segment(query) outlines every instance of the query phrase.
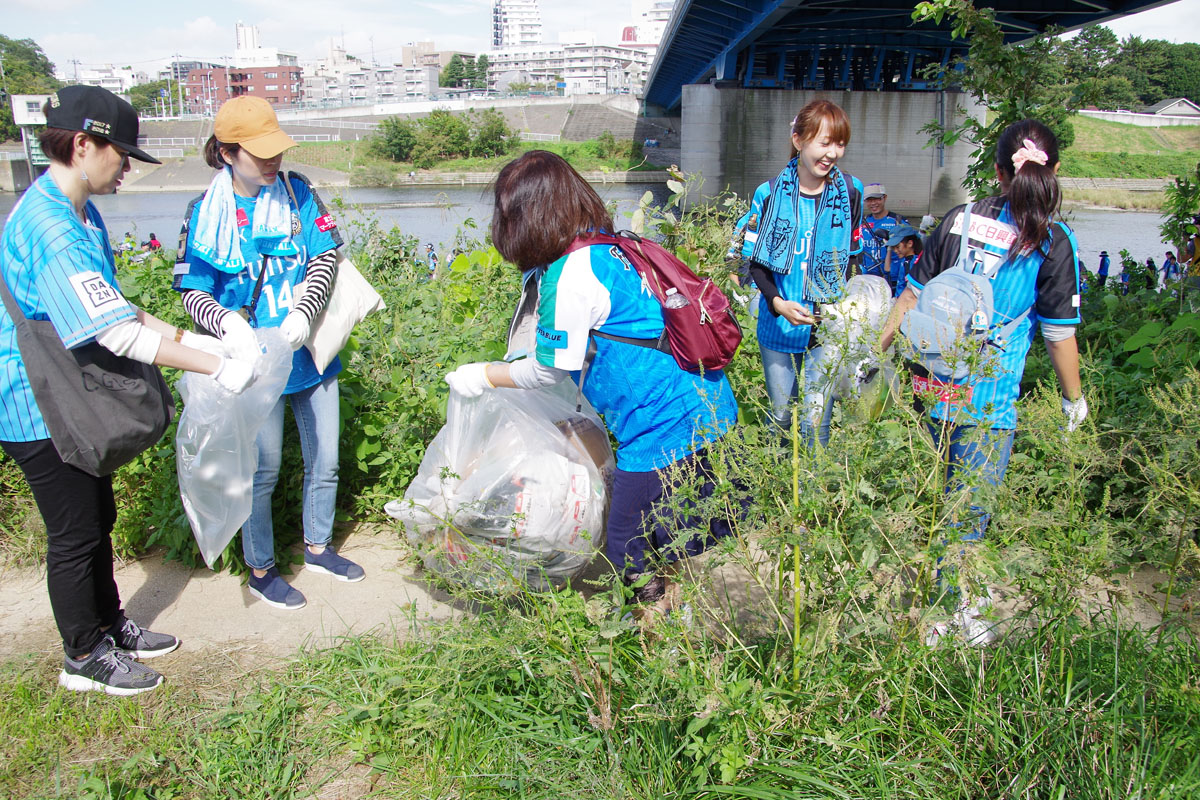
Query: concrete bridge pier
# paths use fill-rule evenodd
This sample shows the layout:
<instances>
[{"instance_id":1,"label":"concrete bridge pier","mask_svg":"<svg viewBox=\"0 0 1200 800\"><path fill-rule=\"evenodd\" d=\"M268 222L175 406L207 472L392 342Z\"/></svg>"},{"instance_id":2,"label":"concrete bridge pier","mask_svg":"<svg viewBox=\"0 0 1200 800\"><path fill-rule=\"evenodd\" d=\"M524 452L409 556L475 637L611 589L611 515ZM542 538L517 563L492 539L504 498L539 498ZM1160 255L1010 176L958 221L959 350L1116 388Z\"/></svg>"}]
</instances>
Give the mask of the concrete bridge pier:
<instances>
[{"instance_id":1,"label":"concrete bridge pier","mask_svg":"<svg viewBox=\"0 0 1200 800\"><path fill-rule=\"evenodd\" d=\"M800 108L812 99L827 98L847 110L853 133L840 166L866 183L884 183L888 193L888 208L916 221L924 213L942 214L967 198L961 184L975 146L962 140L951 147L926 146L929 136L919 130L929 121L960 118L965 112L977 117L984 111L962 93L920 92L824 91L759 89L699 84L682 87L682 169L703 176L703 198L710 198L729 188L747 199L759 184L778 174L790 153L790 124Z\"/></svg>"}]
</instances>

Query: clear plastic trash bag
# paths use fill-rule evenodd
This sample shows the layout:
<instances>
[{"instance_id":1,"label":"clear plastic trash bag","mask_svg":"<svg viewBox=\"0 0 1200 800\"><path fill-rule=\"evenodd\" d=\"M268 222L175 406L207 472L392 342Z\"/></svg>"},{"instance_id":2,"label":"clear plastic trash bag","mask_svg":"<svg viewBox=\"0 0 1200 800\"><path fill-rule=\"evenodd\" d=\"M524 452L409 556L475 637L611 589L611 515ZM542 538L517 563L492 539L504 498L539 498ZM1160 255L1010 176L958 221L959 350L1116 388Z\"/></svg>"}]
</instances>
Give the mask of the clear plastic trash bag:
<instances>
[{"instance_id":1,"label":"clear plastic trash bag","mask_svg":"<svg viewBox=\"0 0 1200 800\"><path fill-rule=\"evenodd\" d=\"M585 400L582 411L576 411L578 390L571 381L538 390L504 389L485 391L479 398L465 398L451 391L445 425L431 442L417 474L402 498L388 503L384 512L401 522L428 569L454 581L501 593L525 587L538 590L561 585L584 570L602 546L610 476L615 465L607 431Z\"/></svg>"},{"instance_id":2,"label":"clear plastic trash bag","mask_svg":"<svg viewBox=\"0 0 1200 800\"><path fill-rule=\"evenodd\" d=\"M256 438L269 413L283 392L292 369L292 351L284 335L277 329L260 329L255 332L264 351L256 363L257 380L240 395L234 395L208 376L186 371L177 385L185 405L179 420L175 441L178 480L183 506L205 562L211 568L251 513L253 479L257 466Z\"/></svg>"}]
</instances>

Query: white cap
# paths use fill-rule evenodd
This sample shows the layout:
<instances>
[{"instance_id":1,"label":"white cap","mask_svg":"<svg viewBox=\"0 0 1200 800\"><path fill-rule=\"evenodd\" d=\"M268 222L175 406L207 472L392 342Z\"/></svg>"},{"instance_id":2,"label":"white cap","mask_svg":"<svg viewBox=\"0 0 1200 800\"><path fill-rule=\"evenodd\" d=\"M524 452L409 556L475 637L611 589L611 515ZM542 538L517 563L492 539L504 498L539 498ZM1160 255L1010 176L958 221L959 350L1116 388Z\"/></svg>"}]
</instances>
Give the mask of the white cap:
<instances>
[{"instance_id":1,"label":"white cap","mask_svg":"<svg viewBox=\"0 0 1200 800\"><path fill-rule=\"evenodd\" d=\"M887 193L883 184L874 183L866 185L864 192L864 198L868 199L877 196L885 196Z\"/></svg>"}]
</instances>

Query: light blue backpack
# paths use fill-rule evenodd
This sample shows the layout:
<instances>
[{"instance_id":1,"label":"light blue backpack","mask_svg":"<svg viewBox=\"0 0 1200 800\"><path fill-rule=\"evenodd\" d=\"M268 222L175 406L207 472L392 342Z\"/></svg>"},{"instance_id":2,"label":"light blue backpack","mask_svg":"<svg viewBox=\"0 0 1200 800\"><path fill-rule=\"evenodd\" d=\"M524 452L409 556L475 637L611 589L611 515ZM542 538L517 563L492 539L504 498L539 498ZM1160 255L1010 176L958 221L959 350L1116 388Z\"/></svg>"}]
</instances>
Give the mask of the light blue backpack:
<instances>
[{"instance_id":1,"label":"light blue backpack","mask_svg":"<svg viewBox=\"0 0 1200 800\"><path fill-rule=\"evenodd\" d=\"M914 350L913 359L940 381L962 383L972 372L978 374L987 368L990 345L1002 350L1009 337L1033 309L1028 309L1010 321L996 325L991 279L980 272L983 261L982 253L968 244L972 203L968 203L963 212L958 260L955 265L929 280L920 293L916 306L906 314L900 329Z\"/></svg>"}]
</instances>

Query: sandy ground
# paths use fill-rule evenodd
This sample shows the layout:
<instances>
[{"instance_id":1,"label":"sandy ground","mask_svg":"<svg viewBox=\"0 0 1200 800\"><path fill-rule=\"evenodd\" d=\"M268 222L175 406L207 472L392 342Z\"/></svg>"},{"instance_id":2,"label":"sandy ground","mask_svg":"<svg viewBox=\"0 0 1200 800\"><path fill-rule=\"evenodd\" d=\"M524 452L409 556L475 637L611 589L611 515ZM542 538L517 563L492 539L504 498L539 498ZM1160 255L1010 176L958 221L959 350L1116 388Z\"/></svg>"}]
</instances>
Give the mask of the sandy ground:
<instances>
[{"instance_id":1,"label":"sandy ground","mask_svg":"<svg viewBox=\"0 0 1200 800\"><path fill-rule=\"evenodd\" d=\"M275 610L251 596L240 578L227 572L215 573L203 567L190 569L155 554L119 566L115 574L127 614L145 627L179 636L183 644L178 652L154 661L169 677L173 661L215 654L241 668L287 659L304 647L323 647L350 633L403 637L414 622L447 619L456 613L445 594L433 595L406 560L408 551L389 526L360 526L339 544L339 551L362 565L368 577L359 583L343 583L295 565L285 579L305 595L308 605L297 611ZM42 568L20 568L0 572L0 661L27 655L56 659L61 656L61 644L54 623Z\"/></svg>"}]
</instances>

